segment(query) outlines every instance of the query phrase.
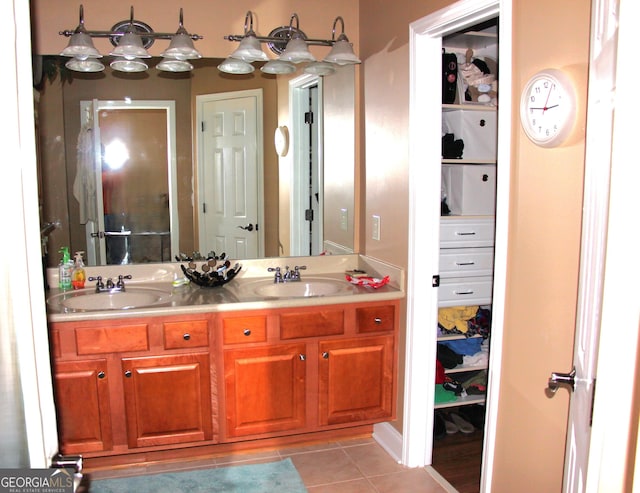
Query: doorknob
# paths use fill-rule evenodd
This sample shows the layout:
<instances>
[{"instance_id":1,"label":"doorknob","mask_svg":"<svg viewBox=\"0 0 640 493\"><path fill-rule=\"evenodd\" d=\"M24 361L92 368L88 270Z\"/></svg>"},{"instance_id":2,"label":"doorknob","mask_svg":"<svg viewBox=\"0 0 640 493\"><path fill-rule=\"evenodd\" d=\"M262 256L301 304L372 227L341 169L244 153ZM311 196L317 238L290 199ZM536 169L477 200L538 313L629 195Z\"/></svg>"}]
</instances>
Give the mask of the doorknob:
<instances>
[{"instance_id":1,"label":"doorknob","mask_svg":"<svg viewBox=\"0 0 640 493\"><path fill-rule=\"evenodd\" d=\"M563 385L570 387L571 391L575 391L575 381L576 371L575 365L569 373L552 372L550 377L548 383L547 393L550 397L557 392L558 388Z\"/></svg>"},{"instance_id":2,"label":"doorknob","mask_svg":"<svg viewBox=\"0 0 640 493\"><path fill-rule=\"evenodd\" d=\"M253 224L250 224L246 226L238 226L238 228L251 232L254 228Z\"/></svg>"}]
</instances>

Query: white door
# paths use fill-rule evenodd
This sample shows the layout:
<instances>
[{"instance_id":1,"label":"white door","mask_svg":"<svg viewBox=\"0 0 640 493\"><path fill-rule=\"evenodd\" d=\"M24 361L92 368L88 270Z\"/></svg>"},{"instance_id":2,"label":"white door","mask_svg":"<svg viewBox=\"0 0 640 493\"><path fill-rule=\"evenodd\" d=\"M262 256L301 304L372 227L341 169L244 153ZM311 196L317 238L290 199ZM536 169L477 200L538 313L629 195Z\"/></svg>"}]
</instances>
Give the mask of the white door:
<instances>
[{"instance_id":1,"label":"white door","mask_svg":"<svg viewBox=\"0 0 640 493\"><path fill-rule=\"evenodd\" d=\"M568 427L563 491L567 493L582 493L585 487L590 443L592 402L595 389L597 355L606 248L606 231L608 207L614 102L618 20L618 0L595 0L592 18L589 91L586 148L583 221L578 305L574 351L575 389L571 395ZM568 369L560 369L563 373Z\"/></svg>"},{"instance_id":2,"label":"white door","mask_svg":"<svg viewBox=\"0 0 640 493\"><path fill-rule=\"evenodd\" d=\"M262 95L261 90L197 96L198 121L200 126L198 147L199 217L200 238L199 251L204 254L214 251L218 256L223 253L232 258L256 258L263 256L262 209Z\"/></svg>"}]
</instances>

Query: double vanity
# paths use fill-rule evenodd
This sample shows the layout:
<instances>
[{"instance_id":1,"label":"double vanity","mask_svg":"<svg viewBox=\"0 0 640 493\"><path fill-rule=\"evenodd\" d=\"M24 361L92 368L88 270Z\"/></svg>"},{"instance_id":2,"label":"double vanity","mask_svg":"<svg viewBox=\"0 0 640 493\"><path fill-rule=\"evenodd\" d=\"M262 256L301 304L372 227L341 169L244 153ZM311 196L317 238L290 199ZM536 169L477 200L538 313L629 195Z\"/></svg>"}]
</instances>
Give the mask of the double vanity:
<instances>
[{"instance_id":1,"label":"double vanity","mask_svg":"<svg viewBox=\"0 0 640 493\"><path fill-rule=\"evenodd\" d=\"M315 257L241 261L242 269L232 281L220 287L206 288L184 283L180 263L87 267L87 276L117 279L131 274L124 291L96 293L94 283L83 290L62 292L51 288L47 301L60 445L62 454L82 454L85 458L126 462L149 459L152 455L193 456L209 451L227 451L273 443L298 442L369 431L374 423L393 420L396 414L398 333L400 301L404 296L404 272L396 267L356 254ZM348 283L344 272L357 269L376 277L390 276L390 283L377 289ZM304 266L299 280L277 283L269 269ZM57 285L55 268L48 271L50 286Z\"/></svg>"}]
</instances>

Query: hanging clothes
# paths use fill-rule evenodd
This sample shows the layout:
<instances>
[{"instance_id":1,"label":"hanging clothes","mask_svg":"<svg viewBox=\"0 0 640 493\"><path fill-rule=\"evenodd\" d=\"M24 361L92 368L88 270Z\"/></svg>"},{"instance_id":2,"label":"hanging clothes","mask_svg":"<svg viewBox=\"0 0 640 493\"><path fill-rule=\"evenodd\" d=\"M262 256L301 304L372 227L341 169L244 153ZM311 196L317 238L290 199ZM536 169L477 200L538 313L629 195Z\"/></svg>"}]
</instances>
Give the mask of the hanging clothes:
<instances>
[{"instance_id":1,"label":"hanging clothes","mask_svg":"<svg viewBox=\"0 0 640 493\"><path fill-rule=\"evenodd\" d=\"M77 147L77 153L76 174L73 185L73 194L79 205L79 222L84 225L89 221L97 222L96 169L94 151L93 120L92 115L92 105L85 109L87 110L78 136Z\"/></svg>"}]
</instances>

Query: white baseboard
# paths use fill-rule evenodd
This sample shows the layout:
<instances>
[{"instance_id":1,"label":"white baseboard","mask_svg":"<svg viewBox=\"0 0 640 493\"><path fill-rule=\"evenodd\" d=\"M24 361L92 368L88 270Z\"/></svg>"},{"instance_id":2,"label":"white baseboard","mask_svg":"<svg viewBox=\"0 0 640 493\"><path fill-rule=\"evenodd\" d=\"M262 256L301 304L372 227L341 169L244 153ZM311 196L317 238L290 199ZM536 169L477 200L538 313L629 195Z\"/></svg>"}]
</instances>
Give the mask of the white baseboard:
<instances>
[{"instance_id":1,"label":"white baseboard","mask_svg":"<svg viewBox=\"0 0 640 493\"><path fill-rule=\"evenodd\" d=\"M373 437L388 454L400 464L402 461L402 434L398 431L389 423L385 422L386 423L379 423L374 425Z\"/></svg>"}]
</instances>

